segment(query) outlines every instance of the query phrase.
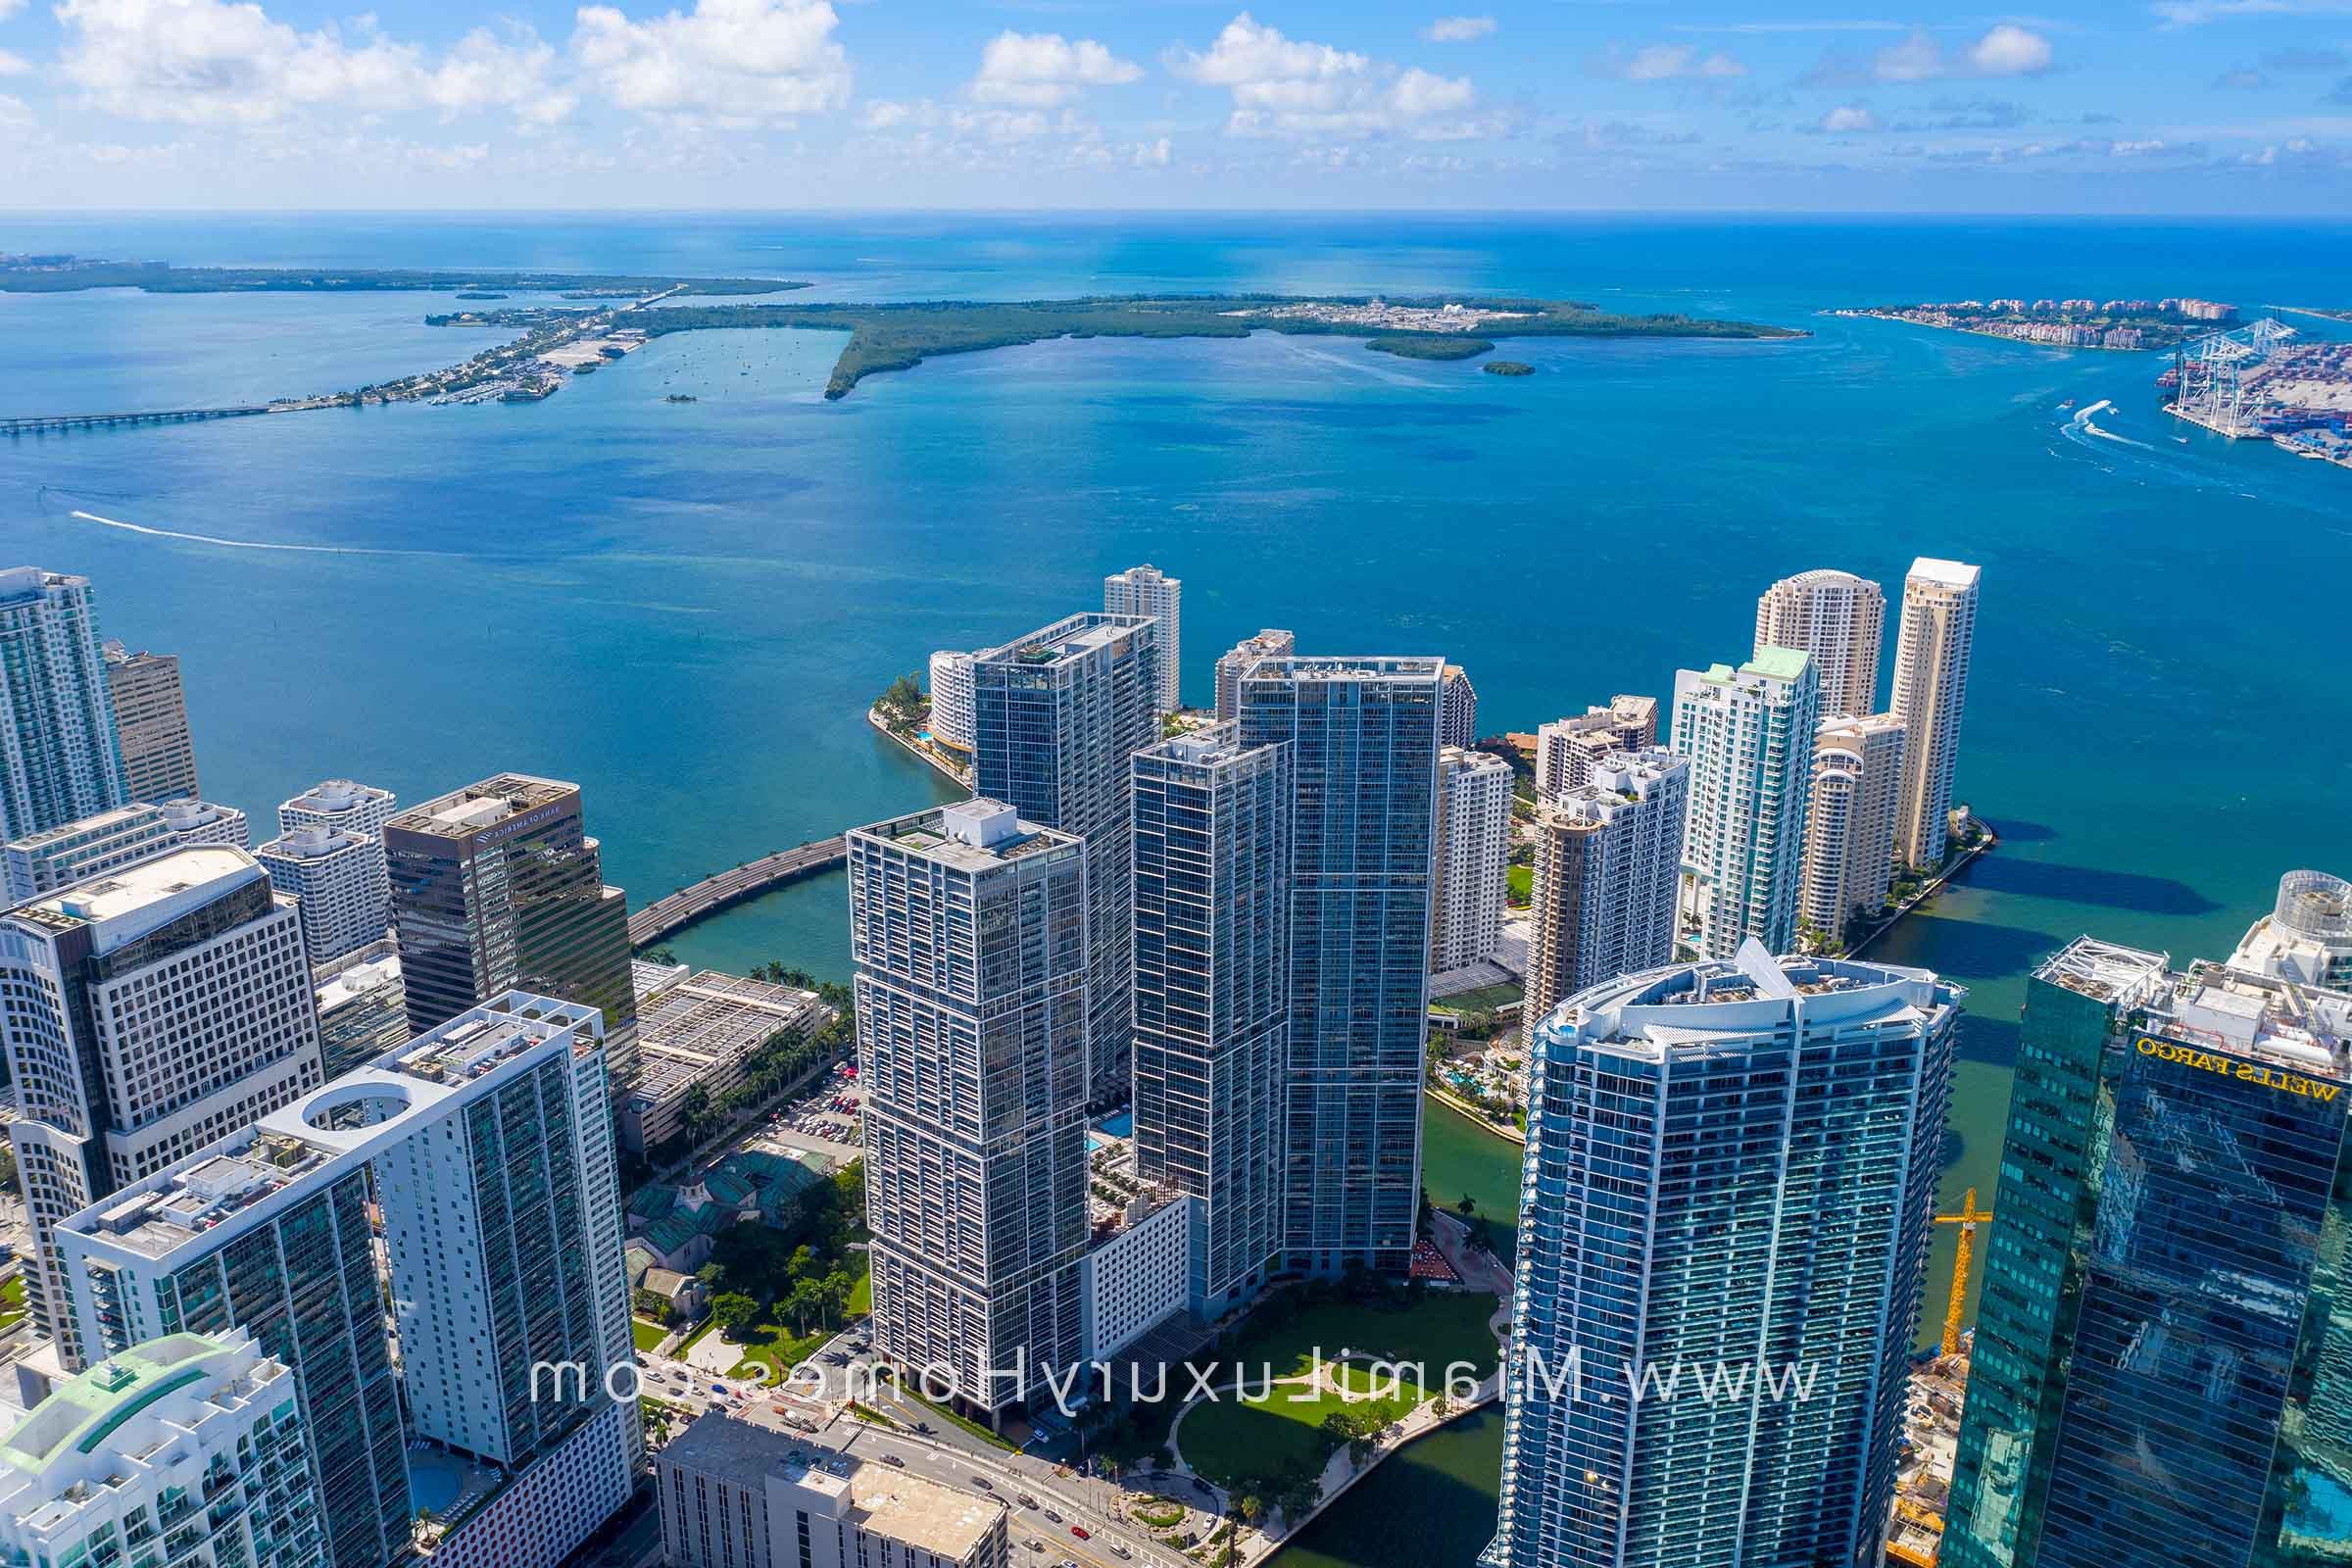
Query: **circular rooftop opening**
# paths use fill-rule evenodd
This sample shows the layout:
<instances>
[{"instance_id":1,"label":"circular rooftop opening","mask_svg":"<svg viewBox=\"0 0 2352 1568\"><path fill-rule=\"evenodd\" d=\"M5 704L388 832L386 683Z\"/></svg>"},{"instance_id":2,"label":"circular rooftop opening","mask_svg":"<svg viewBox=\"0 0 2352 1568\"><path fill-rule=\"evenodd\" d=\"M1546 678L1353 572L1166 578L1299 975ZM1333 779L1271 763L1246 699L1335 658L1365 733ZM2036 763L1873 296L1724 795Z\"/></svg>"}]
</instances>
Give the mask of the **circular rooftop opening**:
<instances>
[{"instance_id":1,"label":"circular rooftop opening","mask_svg":"<svg viewBox=\"0 0 2352 1568\"><path fill-rule=\"evenodd\" d=\"M306 1124L321 1131L342 1131L373 1125L404 1113L415 1102L410 1092L400 1085L375 1082L337 1086L332 1084L311 1096L303 1104L301 1115Z\"/></svg>"}]
</instances>

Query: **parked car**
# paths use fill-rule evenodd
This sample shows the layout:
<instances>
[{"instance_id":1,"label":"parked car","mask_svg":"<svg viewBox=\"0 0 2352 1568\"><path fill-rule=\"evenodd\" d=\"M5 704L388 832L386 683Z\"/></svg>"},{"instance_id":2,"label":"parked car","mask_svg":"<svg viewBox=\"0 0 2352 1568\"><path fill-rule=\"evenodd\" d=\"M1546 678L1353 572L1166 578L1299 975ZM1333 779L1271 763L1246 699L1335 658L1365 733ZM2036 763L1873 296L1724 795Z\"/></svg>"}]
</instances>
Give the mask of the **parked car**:
<instances>
[{"instance_id":1,"label":"parked car","mask_svg":"<svg viewBox=\"0 0 2352 1568\"><path fill-rule=\"evenodd\" d=\"M1091 1532L1083 1526L1074 1524L1069 1527L1071 1536L1081 1540L1091 1540Z\"/></svg>"},{"instance_id":2,"label":"parked car","mask_svg":"<svg viewBox=\"0 0 2352 1568\"><path fill-rule=\"evenodd\" d=\"M887 1453L883 1455L884 1462L895 1468L905 1468L905 1460L900 1456L894 1453Z\"/></svg>"}]
</instances>

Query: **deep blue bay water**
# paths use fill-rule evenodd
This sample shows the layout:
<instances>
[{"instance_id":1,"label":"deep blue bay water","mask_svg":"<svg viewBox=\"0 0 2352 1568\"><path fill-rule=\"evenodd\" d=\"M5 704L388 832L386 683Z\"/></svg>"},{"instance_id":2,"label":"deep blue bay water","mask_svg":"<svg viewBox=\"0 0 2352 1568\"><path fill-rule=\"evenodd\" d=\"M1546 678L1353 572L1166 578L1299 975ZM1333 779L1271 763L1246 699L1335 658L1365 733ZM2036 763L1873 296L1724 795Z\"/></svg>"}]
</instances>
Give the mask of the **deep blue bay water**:
<instances>
[{"instance_id":1,"label":"deep blue bay water","mask_svg":"<svg viewBox=\"0 0 2352 1568\"><path fill-rule=\"evenodd\" d=\"M1184 690L1204 701L1216 653L1260 625L1291 626L1314 652L1440 652L1472 672L1487 732L1527 728L1623 690L1665 695L1676 667L1745 656L1757 592L1789 571L1838 565L1896 586L1917 554L1981 563L1984 591L1958 788L2006 841L1874 956L1933 966L1971 988L1948 1197L1991 1184L2025 968L2082 931L2193 956L2224 953L2290 866L2352 867L2352 736L2338 667L2352 569L2352 473L2178 426L2156 404L2157 356L2053 351L1816 312L1841 305L1950 297L2199 294L2241 304L2340 305L2349 225L1512 219L337 218L0 220L0 248L265 264L776 272L819 281L814 297L1019 298L1139 290L1508 291L1783 322L1815 334L1795 343L1506 342L1530 378L1378 357L1346 340L1054 343L937 361L822 402L834 335L737 331L672 336L534 407L387 408L0 441L0 520L10 557L96 578L108 633L182 655L206 791L268 821L275 802L325 775L354 774L416 799L506 767L579 779L610 873L640 903L737 860L943 797L943 786L862 724L865 702L937 646L979 646L1097 601L1102 573L1147 559L1187 579ZM0 296L0 414L182 405L337 388L462 358L482 340L420 325L433 296L222 297ZM839 878L773 894L679 940L683 956L737 968L773 956L835 976L847 968ZM149 528L276 548L196 543L75 520L76 509Z\"/></svg>"}]
</instances>

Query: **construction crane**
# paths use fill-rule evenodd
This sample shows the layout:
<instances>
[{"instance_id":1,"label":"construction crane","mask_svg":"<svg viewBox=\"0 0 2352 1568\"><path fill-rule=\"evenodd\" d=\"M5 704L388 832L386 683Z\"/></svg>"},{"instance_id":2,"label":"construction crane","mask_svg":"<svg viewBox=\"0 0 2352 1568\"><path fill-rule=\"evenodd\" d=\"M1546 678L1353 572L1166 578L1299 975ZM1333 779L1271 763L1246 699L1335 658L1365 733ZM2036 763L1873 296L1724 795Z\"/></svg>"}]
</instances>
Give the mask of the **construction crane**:
<instances>
[{"instance_id":1,"label":"construction crane","mask_svg":"<svg viewBox=\"0 0 2352 1568\"><path fill-rule=\"evenodd\" d=\"M1956 1355L1960 1348L1961 1321L1978 1225L1992 1221L1993 1212L1977 1208L1977 1188L1967 1189L1962 1212L1933 1216L1936 1224L1957 1224L1959 1229L1951 1285L1941 1343L1941 1354Z\"/></svg>"}]
</instances>

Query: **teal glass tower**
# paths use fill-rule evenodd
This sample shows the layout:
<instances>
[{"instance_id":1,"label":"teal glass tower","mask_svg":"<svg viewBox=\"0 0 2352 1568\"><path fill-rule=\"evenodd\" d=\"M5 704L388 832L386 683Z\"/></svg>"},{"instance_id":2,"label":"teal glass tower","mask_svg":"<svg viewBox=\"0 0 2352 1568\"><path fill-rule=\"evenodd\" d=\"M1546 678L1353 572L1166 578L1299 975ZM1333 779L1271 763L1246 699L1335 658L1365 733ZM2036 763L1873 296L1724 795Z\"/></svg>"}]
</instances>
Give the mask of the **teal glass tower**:
<instances>
[{"instance_id":1,"label":"teal glass tower","mask_svg":"<svg viewBox=\"0 0 2352 1568\"><path fill-rule=\"evenodd\" d=\"M1883 1555L1950 1084L1960 992L1926 971L1846 960L1773 958L1751 938L1731 961L1703 960L1606 981L1566 1001L1536 1028L1497 1535L1484 1558L1490 1568L1750 1568L1762 1564L1877 1568Z\"/></svg>"},{"instance_id":2,"label":"teal glass tower","mask_svg":"<svg viewBox=\"0 0 2352 1568\"><path fill-rule=\"evenodd\" d=\"M2280 1568L2352 1559L2352 1305L2344 1276L2352 1189L2343 1154L2352 1085L2352 996L2206 961L2175 973L2165 956L2082 939L2042 964L2032 980L1941 1559L1955 1568L2059 1568L2157 1561L2181 1568Z\"/></svg>"}]
</instances>

